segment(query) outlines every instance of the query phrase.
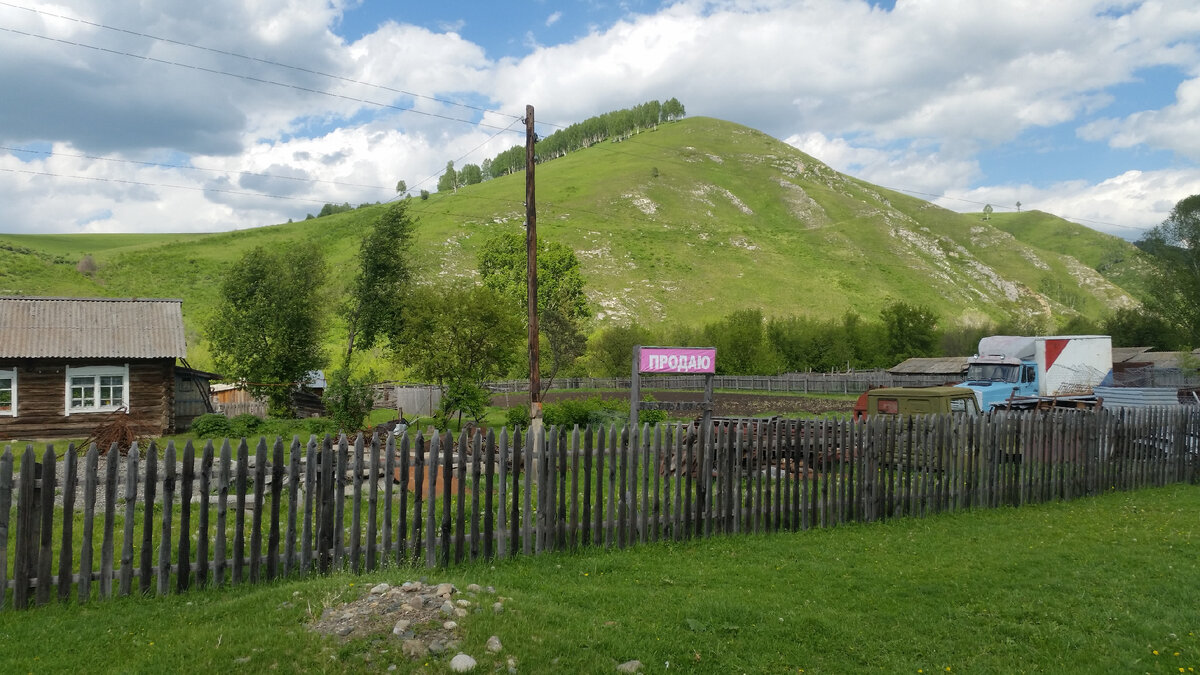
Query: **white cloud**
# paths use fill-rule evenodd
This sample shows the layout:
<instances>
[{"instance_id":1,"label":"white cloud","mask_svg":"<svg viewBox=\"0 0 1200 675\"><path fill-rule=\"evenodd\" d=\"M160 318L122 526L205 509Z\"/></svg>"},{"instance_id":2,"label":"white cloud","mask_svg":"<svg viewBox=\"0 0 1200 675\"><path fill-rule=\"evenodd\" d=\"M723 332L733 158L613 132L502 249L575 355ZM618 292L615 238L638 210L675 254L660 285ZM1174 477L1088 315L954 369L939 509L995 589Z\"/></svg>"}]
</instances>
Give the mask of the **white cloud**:
<instances>
[{"instance_id":1,"label":"white cloud","mask_svg":"<svg viewBox=\"0 0 1200 675\"><path fill-rule=\"evenodd\" d=\"M559 22L563 15L562 11L555 11L546 19L545 24L548 28L552 26Z\"/></svg>"}]
</instances>

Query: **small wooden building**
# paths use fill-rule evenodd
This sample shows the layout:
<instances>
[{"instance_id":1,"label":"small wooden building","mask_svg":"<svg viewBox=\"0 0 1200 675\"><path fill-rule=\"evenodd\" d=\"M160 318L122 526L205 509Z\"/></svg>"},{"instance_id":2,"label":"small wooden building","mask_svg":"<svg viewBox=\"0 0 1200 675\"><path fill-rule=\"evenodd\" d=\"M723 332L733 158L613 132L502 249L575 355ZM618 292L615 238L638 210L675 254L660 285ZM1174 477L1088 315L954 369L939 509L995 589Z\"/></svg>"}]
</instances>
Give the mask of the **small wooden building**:
<instances>
[{"instance_id":1,"label":"small wooden building","mask_svg":"<svg viewBox=\"0 0 1200 675\"><path fill-rule=\"evenodd\" d=\"M180 299L147 299L0 297L0 439L85 438L100 424L117 414L124 414L143 434L160 435L175 431L175 361L187 357Z\"/></svg>"}]
</instances>

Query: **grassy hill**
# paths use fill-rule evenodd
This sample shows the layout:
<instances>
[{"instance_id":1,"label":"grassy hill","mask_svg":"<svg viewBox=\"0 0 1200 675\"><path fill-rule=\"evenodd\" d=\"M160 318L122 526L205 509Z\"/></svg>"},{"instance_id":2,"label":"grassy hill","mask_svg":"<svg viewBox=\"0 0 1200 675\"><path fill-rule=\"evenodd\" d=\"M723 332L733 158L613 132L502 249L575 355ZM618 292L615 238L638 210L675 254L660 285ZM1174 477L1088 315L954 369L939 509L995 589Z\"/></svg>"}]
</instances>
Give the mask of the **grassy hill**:
<instances>
[{"instance_id":1,"label":"grassy hill","mask_svg":"<svg viewBox=\"0 0 1200 675\"><path fill-rule=\"evenodd\" d=\"M755 130L715 119L692 118L644 132L622 142L604 142L537 167L538 236L572 246L581 260L597 322L702 323L751 306L771 316L839 317L850 309L870 319L896 298L932 307L947 324L1018 318L1047 331L1076 313L1097 319L1114 307L1135 304L1141 259L1132 245L1043 213L996 214L987 222L977 215L960 214L843 175L798 150ZM344 286L360 234L385 207L374 206L312 220L224 233L193 235L0 235L0 294L183 297L192 363L202 368L211 364L198 326L213 307L224 270L251 247L301 239L317 241L330 259L330 294ZM496 232L524 228L524 174L515 174L411 203L419 222L414 257L422 275L474 276L478 246ZM98 268L90 274L76 270L84 255L90 255Z\"/></svg>"}]
</instances>

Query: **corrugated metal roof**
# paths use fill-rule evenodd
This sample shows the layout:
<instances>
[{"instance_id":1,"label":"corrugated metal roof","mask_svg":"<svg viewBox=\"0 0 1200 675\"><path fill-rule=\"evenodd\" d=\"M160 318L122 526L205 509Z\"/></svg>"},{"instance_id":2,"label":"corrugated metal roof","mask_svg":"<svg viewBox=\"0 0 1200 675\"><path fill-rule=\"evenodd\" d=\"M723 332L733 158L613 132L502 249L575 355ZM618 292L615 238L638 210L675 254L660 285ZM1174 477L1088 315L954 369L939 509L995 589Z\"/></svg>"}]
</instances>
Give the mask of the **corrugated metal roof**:
<instances>
[{"instance_id":1,"label":"corrugated metal roof","mask_svg":"<svg viewBox=\"0 0 1200 675\"><path fill-rule=\"evenodd\" d=\"M888 370L892 374L926 374L951 375L964 373L967 367L967 357L951 357L917 358L910 358Z\"/></svg>"},{"instance_id":2,"label":"corrugated metal roof","mask_svg":"<svg viewBox=\"0 0 1200 675\"><path fill-rule=\"evenodd\" d=\"M1132 360L1137 361L1137 357L1144 353L1148 352L1153 348L1149 347L1112 347L1112 359L1114 363L1119 363Z\"/></svg>"},{"instance_id":3,"label":"corrugated metal roof","mask_svg":"<svg viewBox=\"0 0 1200 675\"><path fill-rule=\"evenodd\" d=\"M1179 406L1178 390L1174 388L1160 387L1094 387L1094 394L1103 399L1103 404L1105 408L1118 407Z\"/></svg>"},{"instance_id":4,"label":"corrugated metal roof","mask_svg":"<svg viewBox=\"0 0 1200 675\"><path fill-rule=\"evenodd\" d=\"M180 299L49 298L43 297L0 297L0 358L187 358Z\"/></svg>"}]
</instances>

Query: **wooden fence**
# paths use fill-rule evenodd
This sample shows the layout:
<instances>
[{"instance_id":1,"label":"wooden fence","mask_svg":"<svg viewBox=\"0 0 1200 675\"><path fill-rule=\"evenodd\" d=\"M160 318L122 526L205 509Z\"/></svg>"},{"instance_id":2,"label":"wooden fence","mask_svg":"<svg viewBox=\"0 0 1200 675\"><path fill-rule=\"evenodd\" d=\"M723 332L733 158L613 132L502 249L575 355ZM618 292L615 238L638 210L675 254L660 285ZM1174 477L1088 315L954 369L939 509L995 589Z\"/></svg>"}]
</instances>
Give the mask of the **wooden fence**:
<instances>
[{"instance_id":1,"label":"wooden fence","mask_svg":"<svg viewBox=\"0 0 1200 675\"><path fill-rule=\"evenodd\" d=\"M894 375L882 370L871 370L839 373L795 373L772 376L714 376L714 387L718 389L772 393L804 393L857 394L874 387L887 386L931 386L944 384L948 381L961 381L961 377L942 375ZM704 375L656 375L643 380L643 389L704 390ZM630 389L631 378L619 378L556 378L553 383L553 389ZM510 380L485 384L492 393L528 392L528 380Z\"/></svg>"},{"instance_id":2,"label":"wooden fence","mask_svg":"<svg viewBox=\"0 0 1200 675\"><path fill-rule=\"evenodd\" d=\"M505 430L455 438L448 433L395 438L301 440L230 444L139 449L101 456L94 446L81 456L72 447L59 459L51 446L39 460L30 446L18 458L7 448L0 463L0 609L141 593L169 594L196 587L244 584L332 569L373 570L385 564L450 565L469 559L505 557L592 546L621 548L660 540L754 532L788 531L1000 505L1020 505L1200 479L1200 414L1193 408L1092 411L1063 411L868 419L864 422L794 420L725 422L705 431L689 425L646 426L630 440L624 428L549 429L543 442Z\"/></svg>"}]
</instances>

